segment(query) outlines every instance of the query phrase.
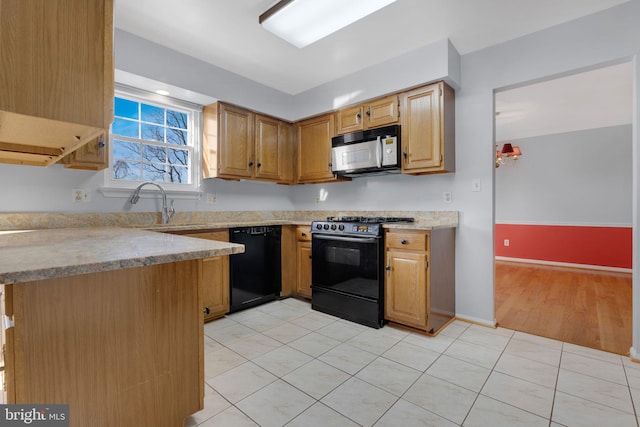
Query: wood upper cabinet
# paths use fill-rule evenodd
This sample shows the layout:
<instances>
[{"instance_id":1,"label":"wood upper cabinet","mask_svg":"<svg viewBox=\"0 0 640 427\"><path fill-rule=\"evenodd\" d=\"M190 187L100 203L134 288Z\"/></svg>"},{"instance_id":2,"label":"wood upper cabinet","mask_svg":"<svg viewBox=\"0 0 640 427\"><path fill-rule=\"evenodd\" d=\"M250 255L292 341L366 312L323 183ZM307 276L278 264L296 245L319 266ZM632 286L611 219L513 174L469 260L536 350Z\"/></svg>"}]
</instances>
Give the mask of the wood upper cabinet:
<instances>
[{"instance_id":1,"label":"wood upper cabinet","mask_svg":"<svg viewBox=\"0 0 640 427\"><path fill-rule=\"evenodd\" d=\"M222 103L216 103L203 108L203 169L205 178L216 177L231 179L252 179L267 180L283 183L293 183L294 178L292 164L293 160L292 125L283 121L238 107Z\"/></svg>"},{"instance_id":2,"label":"wood upper cabinet","mask_svg":"<svg viewBox=\"0 0 640 427\"><path fill-rule=\"evenodd\" d=\"M395 229L386 231L385 236L386 257L385 292L385 319L434 334L455 317L455 228L447 228L428 231Z\"/></svg>"},{"instance_id":3,"label":"wood upper cabinet","mask_svg":"<svg viewBox=\"0 0 640 427\"><path fill-rule=\"evenodd\" d=\"M56 162L107 132L113 118L114 69L113 60L113 0L0 0L0 62L2 69L0 78L0 162L46 166ZM90 158L79 156L80 162L90 168L101 168L107 166L102 156ZM75 164L72 158L67 164L71 166Z\"/></svg>"},{"instance_id":4,"label":"wood upper cabinet","mask_svg":"<svg viewBox=\"0 0 640 427\"><path fill-rule=\"evenodd\" d=\"M219 318L229 312L230 297L229 262L229 256L226 255L202 259L202 302L205 322ZM191 232L183 235L190 237L229 242L229 236L228 229L203 232Z\"/></svg>"},{"instance_id":5,"label":"wood upper cabinet","mask_svg":"<svg viewBox=\"0 0 640 427\"><path fill-rule=\"evenodd\" d=\"M455 105L453 89L443 82L440 82L406 92L400 94L401 124L402 166L403 173L410 174L442 173L455 171Z\"/></svg>"},{"instance_id":6,"label":"wood upper cabinet","mask_svg":"<svg viewBox=\"0 0 640 427\"><path fill-rule=\"evenodd\" d=\"M398 123L399 118L398 109L398 99L397 95L393 95L377 99L364 104L344 108L336 112L336 133L338 135L355 131L373 128Z\"/></svg>"},{"instance_id":7,"label":"wood upper cabinet","mask_svg":"<svg viewBox=\"0 0 640 427\"><path fill-rule=\"evenodd\" d=\"M297 179L298 183L331 181L336 179L331 168L331 139L334 135L334 113L319 116L302 121L297 123L298 143L298 148L297 152L298 162L298 175Z\"/></svg>"},{"instance_id":8,"label":"wood upper cabinet","mask_svg":"<svg viewBox=\"0 0 640 427\"><path fill-rule=\"evenodd\" d=\"M105 130L105 133L87 143L69 155L63 158L61 162L65 165L65 168L91 170L99 170L104 169L109 166L108 159L108 144L107 146L108 136Z\"/></svg>"},{"instance_id":9,"label":"wood upper cabinet","mask_svg":"<svg viewBox=\"0 0 640 427\"><path fill-rule=\"evenodd\" d=\"M296 235L297 241L297 269L296 292L297 295L310 299L312 295L311 288L311 234L309 226L301 227L297 227Z\"/></svg>"},{"instance_id":10,"label":"wood upper cabinet","mask_svg":"<svg viewBox=\"0 0 640 427\"><path fill-rule=\"evenodd\" d=\"M249 178L253 176L254 163L254 128L255 114L247 110L237 107L224 104L220 104L218 112L219 121L218 158L218 171L220 177L245 178Z\"/></svg>"}]
</instances>

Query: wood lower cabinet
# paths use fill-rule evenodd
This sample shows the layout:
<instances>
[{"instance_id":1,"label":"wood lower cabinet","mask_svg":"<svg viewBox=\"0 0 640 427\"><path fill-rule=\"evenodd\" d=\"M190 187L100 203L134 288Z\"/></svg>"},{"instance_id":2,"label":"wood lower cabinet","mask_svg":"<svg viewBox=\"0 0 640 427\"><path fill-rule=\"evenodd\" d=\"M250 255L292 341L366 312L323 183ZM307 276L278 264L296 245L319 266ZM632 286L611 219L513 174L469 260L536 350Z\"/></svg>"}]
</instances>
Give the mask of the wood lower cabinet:
<instances>
[{"instance_id":1,"label":"wood lower cabinet","mask_svg":"<svg viewBox=\"0 0 640 427\"><path fill-rule=\"evenodd\" d=\"M222 317L229 312L230 298L229 261L229 256L218 256L209 258L202 259L202 302L205 322ZM229 238L228 230L207 231L198 233L192 232L184 234L185 236L213 240L228 242Z\"/></svg>"},{"instance_id":2,"label":"wood lower cabinet","mask_svg":"<svg viewBox=\"0 0 640 427\"><path fill-rule=\"evenodd\" d=\"M291 184L294 180L293 167L293 126L289 123L236 106L219 102L205 107L203 111L203 173L205 178L216 177L235 180L244 179L263 180Z\"/></svg>"},{"instance_id":3,"label":"wood lower cabinet","mask_svg":"<svg viewBox=\"0 0 640 427\"><path fill-rule=\"evenodd\" d=\"M14 284L4 286L5 315L14 322L6 331L5 363L4 368L8 404L64 403L69 405L69 426L130 427L146 426L169 427L182 426L186 417L204 408L204 353L202 311L197 307L200 297L201 276L200 259L172 263L143 266Z\"/></svg>"},{"instance_id":4,"label":"wood lower cabinet","mask_svg":"<svg viewBox=\"0 0 640 427\"><path fill-rule=\"evenodd\" d=\"M453 89L443 82L439 82L400 94L401 124L402 168L403 173L417 175L431 173L455 172L455 105Z\"/></svg>"},{"instance_id":5,"label":"wood lower cabinet","mask_svg":"<svg viewBox=\"0 0 640 427\"><path fill-rule=\"evenodd\" d=\"M386 264L385 285L385 320L422 330L433 335L455 316L455 228L444 228L427 231L391 229L385 231Z\"/></svg>"},{"instance_id":6,"label":"wood lower cabinet","mask_svg":"<svg viewBox=\"0 0 640 427\"><path fill-rule=\"evenodd\" d=\"M113 60L113 0L0 0L0 63L2 67L0 84L0 162L31 165L47 166L56 162L108 131L113 118L114 69ZM102 163L96 163L96 168L102 168Z\"/></svg>"},{"instance_id":7,"label":"wood lower cabinet","mask_svg":"<svg viewBox=\"0 0 640 427\"><path fill-rule=\"evenodd\" d=\"M297 267L296 294L306 298L311 299L311 237L310 226L298 227L296 233L297 242L296 246L297 250L296 263Z\"/></svg>"},{"instance_id":8,"label":"wood lower cabinet","mask_svg":"<svg viewBox=\"0 0 640 427\"><path fill-rule=\"evenodd\" d=\"M297 124L298 142L298 148L297 152L298 162L298 170L297 183L303 183L323 182L337 180L332 171L331 156L331 139L334 135L334 113L326 114L302 121Z\"/></svg>"}]
</instances>

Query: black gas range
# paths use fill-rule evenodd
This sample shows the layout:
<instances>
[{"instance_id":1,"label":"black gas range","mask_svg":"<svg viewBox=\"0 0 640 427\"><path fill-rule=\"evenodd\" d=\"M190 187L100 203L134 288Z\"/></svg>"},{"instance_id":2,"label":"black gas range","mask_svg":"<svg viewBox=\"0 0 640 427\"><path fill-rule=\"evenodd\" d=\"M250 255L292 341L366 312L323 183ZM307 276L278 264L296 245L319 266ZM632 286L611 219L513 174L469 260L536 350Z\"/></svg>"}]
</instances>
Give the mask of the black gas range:
<instances>
[{"instance_id":1,"label":"black gas range","mask_svg":"<svg viewBox=\"0 0 640 427\"><path fill-rule=\"evenodd\" d=\"M383 223L412 223L415 219L406 217L371 217L347 216L345 217L330 217L323 221L312 221L312 308L319 311L375 328L384 326L384 260Z\"/></svg>"}]
</instances>

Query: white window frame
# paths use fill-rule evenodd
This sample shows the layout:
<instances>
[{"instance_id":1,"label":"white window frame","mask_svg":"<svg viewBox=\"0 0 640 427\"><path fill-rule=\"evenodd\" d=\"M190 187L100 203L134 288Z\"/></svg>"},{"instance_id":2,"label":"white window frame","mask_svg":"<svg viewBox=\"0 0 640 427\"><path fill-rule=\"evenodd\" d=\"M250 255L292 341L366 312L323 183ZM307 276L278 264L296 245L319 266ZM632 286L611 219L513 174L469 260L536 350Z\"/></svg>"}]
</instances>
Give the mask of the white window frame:
<instances>
[{"instance_id":1,"label":"white window frame","mask_svg":"<svg viewBox=\"0 0 640 427\"><path fill-rule=\"evenodd\" d=\"M200 188L202 177L202 124L202 106L184 101L171 98L131 87L116 84L115 91L115 96L166 109L172 109L189 113L189 143L186 148L190 151L190 184L184 184L165 182L158 182L165 190L169 194L174 198L196 199L200 198ZM109 165L104 172L104 186L100 189L105 197L128 197L133 189L145 181L119 180L113 178L113 135L109 131Z\"/></svg>"}]
</instances>

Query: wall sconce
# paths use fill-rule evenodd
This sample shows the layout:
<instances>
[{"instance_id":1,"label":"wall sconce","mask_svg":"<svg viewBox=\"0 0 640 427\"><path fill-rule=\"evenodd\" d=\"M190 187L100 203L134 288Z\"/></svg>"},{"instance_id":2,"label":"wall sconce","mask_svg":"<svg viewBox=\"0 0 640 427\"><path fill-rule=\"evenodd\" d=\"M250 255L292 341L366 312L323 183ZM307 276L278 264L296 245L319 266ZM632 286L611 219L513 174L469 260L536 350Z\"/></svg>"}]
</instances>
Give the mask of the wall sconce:
<instances>
[{"instance_id":1,"label":"wall sconce","mask_svg":"<svg viewBox=\"0 0 640 427\"><path fill-rule=\"evenodd\" d=\"M497 169L500 165L513 166L518 159L522 154L522 153L518 146L513 146L509 143L505 143L502 148L502 150L498 150L498 146L496 144L496 162L495 164Z\"/></svg>"}]
</instances>

